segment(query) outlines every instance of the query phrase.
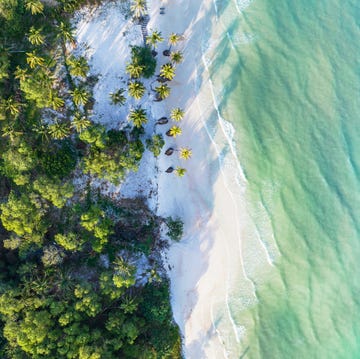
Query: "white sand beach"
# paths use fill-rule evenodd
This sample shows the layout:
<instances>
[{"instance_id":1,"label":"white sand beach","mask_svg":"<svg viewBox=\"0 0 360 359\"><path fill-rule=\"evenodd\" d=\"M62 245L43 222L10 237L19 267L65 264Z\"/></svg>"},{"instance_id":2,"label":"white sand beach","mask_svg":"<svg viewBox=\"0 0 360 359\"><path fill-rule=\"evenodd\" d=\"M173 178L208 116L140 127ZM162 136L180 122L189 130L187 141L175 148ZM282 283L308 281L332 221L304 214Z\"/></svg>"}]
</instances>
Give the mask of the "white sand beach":
<instances>
[{"instance_id":1,"label":"white sand beach","mask_svg":"<svg viewBox=\"0 0 360 359\"><path fill-rule=\"evenodd\" d=\"M241 240L244 230L241 223L247 223L241 201L245 180L238 165L237 159L231 143L231 127L220 118L205 64L202 49L210 44L209 37L212 21L216 21L213 3L209 1L182 0L178 1L164 1L148 0L149 20L148 31L159 30L166 39L171 32L183 34L183 39L176 47L184 52L185 61L177 67L175 79L170 83L171 93L169 98L161 102L153 102L153 94L148 93L140 103L147 109L151 119L145 129L147 134L162 133L166 141L163 152L169 147L179 148L186 145L193 150L193 157L186 162L180 160L176 153L169 157L162 154L156 162L149 150L145 152L139 172L130 174L123 185L106 189L114 196L144 196L148 198L149 205L162 216L180 217L184 222L184 238L178 243L173 244L164 257L171 282L171 292L174 318L179 325L183 335L184 353L186 358L234 358L239 354L225 349L224 343L239 342L242 329L235 327L228 304L229 289L233 280L233 273L242 273ZM92 11L84 11L78 15L76 22L79 51L88 55L92 73L100 76L94 90L96 101L93 118L111 127L121 127L126 122L124 118L127 108L117 108L109 104L109 93L126 84L125 66L129 58L129 46L140 44L142 40L140 28L125 20L121 6L115 1ZM154 126L156 119L169 115L173 107L185 108L185 116L181 124L183 134L175 139L165 136L170 125ZM181 166L188 170L183 178L164 172L170 166ZM169 46L163 42L158 49L158 73L160 66L169 60L161 52ZM244 272L244 290L250 293L249 300L255 300L252 284ZM237 181L238 193L230 192L230 181ZM165 14L160 14L160 6L165 7Z\"/></svg>"}]
</instances>

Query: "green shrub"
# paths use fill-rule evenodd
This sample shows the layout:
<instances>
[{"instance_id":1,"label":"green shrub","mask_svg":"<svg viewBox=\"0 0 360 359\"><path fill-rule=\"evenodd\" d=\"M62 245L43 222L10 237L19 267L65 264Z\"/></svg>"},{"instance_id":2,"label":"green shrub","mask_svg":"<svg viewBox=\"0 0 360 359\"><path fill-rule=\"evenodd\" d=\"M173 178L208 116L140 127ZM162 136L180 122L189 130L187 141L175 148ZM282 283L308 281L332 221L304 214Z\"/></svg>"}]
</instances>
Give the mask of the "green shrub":
<instances>
[{"instance_id":1,"label":"green shrub","mask_svg":"<svg viewBox=\"0 0 360 359\"><path fill-rule=\"evenodd\" d=\"M168 227L168 231L167 234L172 240L179 241L181 238L183 234L183 223L179 218L173 219L171 218L173 217L169 217L166 219L166 223Z\"/></svg>"},{"instance_id":2,"label":"green shrub","mask_svg":"<svg viewBox=\"0 0 360 359\"><path fill-rule=\"evenodd\" d=\"M134 46L131 50L132 62L137 64L141 66L143 66L143 75L145 78L149 78L154 75L156 67L156 59L153 57L151 49L149 46L139 47L141 46Z\"/></svg>"}]
</instances>

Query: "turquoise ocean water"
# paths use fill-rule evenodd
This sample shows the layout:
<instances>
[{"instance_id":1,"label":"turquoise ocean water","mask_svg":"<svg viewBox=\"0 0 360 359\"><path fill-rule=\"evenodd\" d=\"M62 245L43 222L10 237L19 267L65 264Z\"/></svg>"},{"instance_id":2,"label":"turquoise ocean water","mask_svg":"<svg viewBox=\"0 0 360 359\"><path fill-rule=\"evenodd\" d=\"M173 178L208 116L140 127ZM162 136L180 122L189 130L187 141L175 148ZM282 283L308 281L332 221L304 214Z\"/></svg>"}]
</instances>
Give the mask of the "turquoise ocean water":
<instances>
[{"instance_id":1,"label":"turquoise ocean water","mask_svg":"<svg viewBox=\"0 0 360 359\"><path fill-rule=\"evenodd\" d=\"M254 0L250 2L215 0L214 5L218 19L219 37L208 68L214 85L221 117L233 124L238 157L247 180L246 199L250 215L264 244L273 241L278 249L272 265L259 272L245 268L255 287L257 301L248 305L240 305L242 298L241 284L232 288L229 305L236 326L243 329L239 341L230 341L226 344L229 358L264 358L268 359L315 358L360 358L360 0Z\"/></svg>"}]
</instances>

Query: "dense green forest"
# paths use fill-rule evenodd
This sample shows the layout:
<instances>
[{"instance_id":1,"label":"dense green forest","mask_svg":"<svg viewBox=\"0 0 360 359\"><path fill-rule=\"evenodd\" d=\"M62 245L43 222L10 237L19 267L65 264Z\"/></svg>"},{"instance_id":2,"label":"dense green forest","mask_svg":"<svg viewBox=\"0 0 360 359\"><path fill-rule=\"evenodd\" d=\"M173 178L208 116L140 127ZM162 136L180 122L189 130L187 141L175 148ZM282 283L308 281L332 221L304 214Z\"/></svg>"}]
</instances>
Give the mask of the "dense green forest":
<instances>
[{"instance_id":1,"label":"dense green forest","mask_svg":"<svg viewBox=\"0 0 360 359\"><path fill-rule=\"evenodd\" d=\"M160 226L166 221L152 213L140 198L117 201L103 195L87 183L80 192L74 184L74 179L88 174L117 184L121 182L128 171L136 170L145 148L143 142L157 155L164 144L162 138L142 139L142 121L136 122L124 130L109 130L89 119L93 105L92 88L96 80L88 75L89 67L85 58L73 56L69 50L75 41L70 21L72 13L84 4L81 0L0 0L0 147L0 358L76 358L85 359L128 358L180 358L180 340L178 328L173 322L169 300L168 282L159 269ZM179 238L182 230L180 222L168 219L169 236ZM121 90L112 95L113 102L122 104L123 96ZM146 259L146 272L139 275L139 258ZM133 50L133 58L141 56L142 51L148 55L150 48ZM152 63L149 71L155 71Z\"/></svg>"}]
</instances>

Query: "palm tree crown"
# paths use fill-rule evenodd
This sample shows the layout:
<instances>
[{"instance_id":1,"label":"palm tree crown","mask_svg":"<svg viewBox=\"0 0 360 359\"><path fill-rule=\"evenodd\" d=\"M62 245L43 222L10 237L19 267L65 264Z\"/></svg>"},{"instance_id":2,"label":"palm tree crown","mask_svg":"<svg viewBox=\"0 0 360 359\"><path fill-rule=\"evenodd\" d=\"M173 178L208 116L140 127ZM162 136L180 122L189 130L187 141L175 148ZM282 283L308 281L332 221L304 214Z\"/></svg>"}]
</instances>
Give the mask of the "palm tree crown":
<instances>
[{"instance_id":1,"label":"palm tree crown","mask_svg":"<svg viewBox=\"0 0 360 359\"><path fill-rule=\"evenodd\" d=\"M136 79L140 77L141 76L144 69L144 67L136 63L129 63L126 67L126 71L130 76L132 78Z\"/></svg>"},{"instance_id":2,"label":"palm tree crown","mask_svg":"<svg viewBox=\"0 0 360 359\"><path fill-rule=\"evenodd\" d=\"M74 90L70 92L72 94L73 98L74 104L78 106L79 105L84 105L88 102L90 95L88 91L87 92L85 88L75 88Z\"/></svg>"},{"instance_id":3,"label":"palm tree crown","mask_svg":"<svg viewBox=\"0 0 360 359\"><path fill-rule=\"evenodd\" d=\"M51 91L49 95L49 106L53 108L54 110L58 110L60 108L64 105L64 100L60 97L59 97L57 93L53 91Z\"/></svg>"},{"instance_id":4,"label":"palm tree crown","mask_svg":"<svg viewBox=\"0 0 360 359\"><path fill-rule=\"evenodd\" d=\"M29 42L33 45L40 45L44 43L45 37L41 32L41 29L34 29L36 28L32 26L30 29L28 38Z\"/></svg>"},{"instance_id":5,"label":"palm tree crown","mask_svg":"<svg viewBox=\"0 0 360 359\"><path fill-rule=\"evenodd\" d=\"M78 111L75 115L71 124L71 127L75 129L77 132L81 132L87 128L91 125L91 121L85 116L83 115L79 112Z\"/></svg>"},{"instance_id":6,"label":"palm tree crown","mask_svg":"<svg viewBox=\"0 0 360 359\"><path fill-rule=\"evenodd\" d=\"M142 127L142 125L147 123L146 111L140 107L136 109L130 111L129 115L129 119L132 123L133 121L134 126L138 128Z\"/></svg>"},{"instance_id":7,"label":"palm tree crown","mask_svg":"<svg viewBox=\"0 0 360 359\"><path fill-rule=\"evenodd\" d=\"M57 122L55 123L48 126L50 127L48 127L50 135L55 139L63 139L69 135L70 134L70 130L68 125L65 123L61 123Z\"/></svg>"},{"instance_id":8,"label":"palm tree crown","mask_svg":"<svg viewBox=\"0 0 360 359\"><path fill-rule=\"evenodd\" d=\"M182 131L180 127L175 125L170 128L170 130L166 133L170 136L175 137L173 138L177 137L177 136L182 134Z\"/></svg>"},{"instance_id":9,"label":"palm tree crown","mask_svg":"<svg viewBox=\"0 0 360 359\"><path fill-rule=\"evenodd\" d=\"M192 154L192 150L189 148L183 147L185 148L181 148L179 154L180 158L181 158L185 160L189 159L190 157L191 159Z\"/></svg>"},{"instance_id":10,"label":"palm tree crown","mask_svg":"<svg viewBox=\"0 0 360 359\"><path fill-rule=\"evenodd\" d=\"M178 167L175 169L175 173L180 177L183 177L185 175L186 171L186 169L184 168Z\"/></svg>"},{"instance_id":11,"label":"palm tree crown","mask_svg":"<svg viewBox=\"0 0 360 359\"><path fill-rule=\"evenodd\" d=\"M133 97L138 100L144 95L145 91L145 86L139 81L133 81L129 83L128 87L129 95Z\"/></svg>"},{"instance_id":12,"label":"palm tree crown","mask_svg":"<svg viewBox=\"0 0 360 359\"><path fill-rule=\"evenodd\" d=\"M25 6L27 10L31 12L32 16L33 15L39 14L43 12L44 6L40 0L26 0Z\"/></svg>"},{"instance_id":13,"label":"palm tree crown","mask_svg":"<svg viewBox=\"0 0 360 359\"><path fill-rule=\"evenodd\" d=\"M37 66L43 66L44 64L44 58L41 57L37 55L38 54L34 51L33 51L29 53L26 53L27 57L26 60L30 67L31 68L33 69L34 68Z\"/></svg>"},{"instance_id":14,"label":"palm tree crown","mask_svg":"<svg viewBox=\"0 0 360 359\"><path fill-rule=\"evenodd\" d=\"M146 1L144 0L134 0L132 5L130 6L130 10L131 10L135 18L140 18L146 14Z\"/></svg>"},{"instance_id":15,"label":"palm tree crown","mask_svg":"<svg viewBox=\"0 0 360 359\"><path fill-rule=\"evenodd\" d=\"M183 60L183 55L181 51L175 51L170 54L171 61L176 64L178 64L182 62Z\"/></svg>"},{"instance_id":16,"label":"palm tree crown","mask_svg":"<svg viewBox=\"0 0 360 359\"><path fill-rule=\"evenodd\" d=\"M89 66L85 58L86 57L80 56L82 57L77 58L73 56L70 56L67 61L70 67L70 74L73 76L77 76L85 78L86 77L89 70Z\"/></svg>"},{"instance_id":17,"label":"palm tree crown","mask_svg":"<svg viewBox=\"0 0 360 359\"><path fill-rule=\"evenodd\" d=\"M165 99L166 98L170 95L170 87L166 84L161 84L161 85L155 88L156 94L157 92L157 97L161 100Z\"/></svg>"},{"instance_id":18,"label":"palm tree crown","mask_svg":"<svg viewBox=\"0 0 360 359\"><path fill-rule=\"evenodd\" d=\"M156 46L158 43L163 41L165 39L161 36L161 32L159 31L153 31L152 34L146 37L146 42L148 45L152 45L155 50Z\"/></svg>"},{"instance_id":19,"label":"palm tree crown","mask_svg":"<svg viewBox=\"0 0 360 359\"><path fill-rule=\"evenodd\" d=\"M172 46L176 45L178 41L179 41L181 37L180 35L175 33L172 33L169 35L168 42L170 46L169 50L170 50Z\"/></svg>"},{"instance_id":20,"label":"palm tree crown","mask_svg":"<svg viewBox=\"0 0 360 359\"><path fill-rule=\"evenodd\" d=\"M178 122L182 120L184 115L184 111L180 108L174 108L171 112L170 116L173 120Z\"/></svg>"},{"instance_id":21,"label":"palm tree crown","mask_svg":"<svg viewBox=\"0 0 360 359\"><path fill-rule=\"evenodd\" d=\"M68 41L72 43L76 42L75 41L73 33L73 29L69 23L61 22L60 23L58 27L58 32L57 36L58 38L62 38L65 42Z\"/></svg>"},{"instance_id":22,"label":"palm tree crown","mask_svg":"<svg viewBox=\"0 0 360 359\"><path fill-rule=\"evenodd\" d=\"M124 95L125 90L121 88L115 92L110 94L110 96L112 103L116 105L116 104L123 105L125 103L126 99L126 97Z\"/></svg>"},{"instance_id":23,"label":"palm tree crown","mask_svg":"<svg viewBox=\"0 0 360 359\"><path fill-rule=\"evenodd\" d=\"M160 76L168 80L172 80L175 76L175 70L174 66L170 63L165 63L167 64L162 65L160 71Z\"/></svg>"}]
</instances>

